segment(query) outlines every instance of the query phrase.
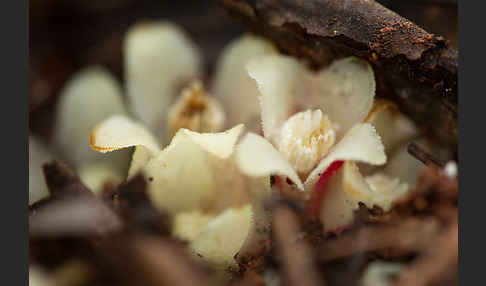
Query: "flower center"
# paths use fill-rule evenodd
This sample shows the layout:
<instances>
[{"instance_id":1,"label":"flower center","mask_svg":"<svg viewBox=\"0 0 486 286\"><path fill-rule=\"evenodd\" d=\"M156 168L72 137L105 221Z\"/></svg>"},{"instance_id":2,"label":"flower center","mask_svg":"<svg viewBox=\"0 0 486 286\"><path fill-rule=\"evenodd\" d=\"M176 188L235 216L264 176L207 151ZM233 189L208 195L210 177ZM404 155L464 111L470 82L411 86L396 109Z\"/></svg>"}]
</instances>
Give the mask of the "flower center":
<instances>
[{"instance_id":1,"label":"flower center","mask_svg":"<svg viewBox=\"0 0 486 286\"><path fill-rule=\"evenodd\" d=\"M222 130L225 118L225 116L221 105L217 100L206 93L201 82L199 81L193 81L191 85L184 89L169 110L168 115L168 132L169 138L172 138L180 128L185 128L199 132L217 132Z\"/></svg>"},{"instance_id":2,"label":"flower center","mask_svg":"<svg viewBox=\"0 0 486 286\"><path fill-rule=\"evenodd\" d=\"M284 154L301 178L305 179L310 172L329 151L335 141L335 132L327 115L323 114L321 110L318 109L313 111L309 110L298 113L292 116L284 123L280 132L280 139L278 148L282 154Z\"/></svg>"}]
</instances>

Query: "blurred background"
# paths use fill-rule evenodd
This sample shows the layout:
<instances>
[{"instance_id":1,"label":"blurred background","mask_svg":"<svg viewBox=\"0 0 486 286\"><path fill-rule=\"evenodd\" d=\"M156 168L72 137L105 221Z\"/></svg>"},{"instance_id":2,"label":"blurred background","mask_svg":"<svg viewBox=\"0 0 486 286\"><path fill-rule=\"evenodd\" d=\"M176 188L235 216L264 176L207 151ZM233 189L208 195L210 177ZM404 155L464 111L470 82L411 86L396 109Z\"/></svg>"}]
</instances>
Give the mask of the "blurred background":
<instances>
[{"instance_id":1,"label":"blurred background","mask_svg":"<svg viewBox=\"0 0 486 286\"><path fill-rule=\"evenodd\" d=\"M29 121L30 131L48 139L51 134L54 107L60 90L68 78L76 71L83 67L94 64L101 64L110 70L119 80L123 80L122 63L122 40L128 27L137 21L148 19L163 19L173 21L182 26L202 51L207 75L210 76L214 63L225 44L243 32L244 27L230 19L216 0L204 1L123 0L99 0L95 1L73 0L31 0L29 9L30 75L31 90L29 108ZM451 45L457 48L457 4L455 0L411 0L407 1L379 0L382 4L424 27L427 31L442 35L451 41Z\"/></svg>"},{"instance_id":2,"label":"blurred background","mask_svg":"<svg viewBox=\"0 0 486 286\"><path fill-rule=\"evenodd\" d=\"M128 27L138 21L150 19L160 19L172 21L183 27L202 52L207 75L212 72L213 64L225 44L243 32L243 27L231 21L225 14L224 10L214 1L107 0L90 1L78 0L30 0L30 11L29 37L30 45L30 81L31 85L30 104L30 131L44 137L50 137L53 111L60 89L72 73L87 65L101 64L110 70L119 80L123 80L122 63L122 40Z\"/></svg>"},{"instance_id":3,"label":"blurred background","mask_svg":"<svg viewBox=\"0 0 486 286\"><path fill-rule=\"evenodd\" d=\"M154 19L172 21L183 27L201 51L203 57L206 76L210 77L214 69L214 65L224 46L245 31L244 27L229 17L217 0L192 1L134 0L30 0L29 15L30 90L29 115L29 128L31 132L47 140L51 138L54 112L61 90L68 79L81 68L95 64L103 65L123 83L123 55L122 44L125 33L130 26L138 21ZM458 48L457 2L453 0L380 0L380 3L421 26L429 32L443 36L450 41L452 47ZM345 269L349 265L343 263L330 270L337 273L340 268ZM333 275L329 274L328 278L332 279ZM336 285L337 281L329 281Z\"/></svg>"}]
</instances>

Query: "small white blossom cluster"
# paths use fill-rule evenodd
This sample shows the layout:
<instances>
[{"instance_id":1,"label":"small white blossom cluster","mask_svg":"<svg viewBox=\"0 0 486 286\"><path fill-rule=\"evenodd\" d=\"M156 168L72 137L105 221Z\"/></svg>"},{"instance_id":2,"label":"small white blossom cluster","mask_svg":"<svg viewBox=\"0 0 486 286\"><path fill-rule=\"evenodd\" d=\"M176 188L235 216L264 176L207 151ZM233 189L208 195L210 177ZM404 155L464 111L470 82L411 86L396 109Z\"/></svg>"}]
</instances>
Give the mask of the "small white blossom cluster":
<instances>
[{"instance_id":1,"label":"small white blossom cluster","mask_svg":"<svg viewBox=\"0 0 486 286\"><path fill-rule=\"evenodd\" d=\"M270 42L247 34L229 44L218 63L215 76L207 91L201 82L201 60L196 48L181 29L172 24L155 22L135 25L126 35L124 50L125 64L125 91L104 68L94 67L83 70L66 85L58 107L54 144L64 158L76 168L82 181L97 193L108 180L118 184L141 172L148 181L148 194L154 205L169 212L174 219L173 234L188 241L195 256L220 268L237 267L235 257L256 256L269 247L269 216L263 205L264 198L273 192L300 194L311 214L323 222L325 231L338 231L353 222L354 212L361 202L370 208L377 206L388 212L396 199L408 191L422 167L408 156L404 144L416 135L415 127L389 102L375 100L375 81L372 68L367 62L354 58L339 59L327 68L315 73L298 60L279 54ZM30 169L40 169L38 162L51 157L31 140L31 161ZM30 204L48 194L44 190L30 188ZM45 185L39 172L33 170L29 178L36 188ZM270 176L279 179L270 186Z\"/></svg>"}]
</instances>

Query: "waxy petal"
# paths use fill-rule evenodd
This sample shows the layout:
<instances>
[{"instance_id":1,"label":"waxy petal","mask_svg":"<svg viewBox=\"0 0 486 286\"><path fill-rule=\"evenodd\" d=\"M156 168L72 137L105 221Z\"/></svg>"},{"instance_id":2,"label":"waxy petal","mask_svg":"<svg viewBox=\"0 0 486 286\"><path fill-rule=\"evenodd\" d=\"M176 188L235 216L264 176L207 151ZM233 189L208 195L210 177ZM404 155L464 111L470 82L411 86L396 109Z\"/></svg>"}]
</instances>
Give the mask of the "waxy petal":
<instances>
[{"instance_id":1,"label":"waxy petal","mask_svg":"<svg viewBox=\"0 0 486 286\"><path fill-rule=\"evenodd\" d=\"M227 131L219 133L197 133L184 129L180 129L169 145L150 161L144 169L145 175L149 182L148 191L150 197L156 206L167 210L171 213L185 212L195 210L212 213L216 213L231 205L237 204L242 201L248 201L243 181L234 164L231 157L237 140L244 126L239 125Z\"/></svg>"},{"instance_id":2,"label":"waxy petal","mask_svg":"<svg viewBox=\"0 0 486 286\"><path fill-rule=\"evenodd\" d=\"M391 177L383 173L379 172L365 178L372 191L373 196L372 197L370 209L373 205L378 206L383 209L382 210L386 212L390 210L393 204L397 199L406 194L409 189L409 187L407 183L400 181L400 178L396 177Z\"/></svg>"},{"instance_id":3,"label":"waxy petal","mask_svg":"<svg viewBox=\"0 0 486 286\"><path fill-rule=\"evenodd\" d=\"M312 74L310 80L311 84L310 91L300 97L300 108L307 109L314 109L319 108L330 117L336 128L337 139L342 138L347 131L354 125L363 121L369 113L372 107L375 94L375 80L372 67L366 61L351 57L334 61L328 68L323 70L316 74Z\"/></svg>"},{"instance_id":4,"label":"waxy petal","mask_svg":"<svg viewBox=\"0 0 486 286\"><path fill-rule=\"evenodd\" d=\"M115 115L101 122L91 131L90 138L90 143L92 148L102 153L104 153L135 146L142 146L149 150L152 154L156 154L161 150L156 139L144 125L133 120L125 116Z\"/></svg>"},{"instance_id":5,"label":"waxy petal","mask_svg":"<svg viewBox=\"0 0 486 286\"><path fill-rule=\"evenodd\" d=\"M373 165L383 165L386 161L386 156L383 145L379 136L373 126L367 123L360 123L353 126L337 144L332 148L330 152L309 175L304 183L306 192L312 191L320 176L330 165L332 162L340 160L361 162Z\"/></svg>"},{"instance_id":6,"label":"waxy petal","mask_svg":"<svg viewBox=\"0 0 486 286\"><path fill-rule=\"evenodd\" d=\"M236 262L234 258L241 248L248 236L252 223L252 206L248 204L240 208L230 208L225 211L210 221L196 238L191 242L190 247L195 253L201 256L206 261L208 261L219 268L236 267Z\"/></svg>"},{"instance_id":7,"label":"waxy petal","mask_svg":"<svg viewBox=\"0 0 486 286\"><path fill-rule=\"evenodd\" d=\"M80 166L78 169L78 174L80 179L93 193L97 195L101 195L103 190L106 186L113 187L123 182L126 176L125 173L120 172L108 161L95 162Z\"/></svg>"},{"instance_id":8,"label":"waxy petal","mask_svg":"<svg viewBox=\"0 0 486 286\"><path fill-rule=\"evenodd\" d=\"M188 130L183 130L183 133L189 137L192 141L196 143L204 150L222 159L227 158L232 155L235 145L240 135L243 130L244 126L243 124L240 124L224 132L214 133L201 133L195 132Z\"/></svg>"},{"instance_id":9,"label":"waxy petal","mask_svg":"<svg viewBox=\"0 0 486 286\"><path fill-rule=\"evenodd\" d=\"M98 124L92 131L90 135L90 143L92 148L102 153L104 153L131 147L136 147L132 157L128 174L128 179L132 178L137 173L142 169L155 154L159 153L160 149L158 141L144 125L125 116L115 115Z\"/></svg>"},{"instance_id":10,"label":"waxy petal","mask_svg":"<svg viewBox=\"0 0 486 286\"><path fill-rule=\"evenodd\" d=\"M128 166L129 157L127 152L119 152L104 156L92 150L89 145L90 131L93 127L101 121L115 114L124 115L126 112L119 85L115 78L104 69L100 67L92 67L81 71L74 76L66 85L62 91L56 112L55 133L54 142L61 152L63 159L77 168L86 163L101 160L110 160L115 165L122 169Z\"/></svg>"},{"instance_id":11,"label":"waxy petal","mask_svg":"<svg viewBox=\"0 0 486 286\"><path fill-rule=\"evenodd\" d=\"M394 285L395 279L400 273L406 269L406 264L402 263L383 261L377 260L369 263L364 271L361 281L360 285L365 286L381 286Z\"/></svg>"},{"instance_id":12,"label":"waxy petal","mask_svg":"<svg viewBox=\"0 0 486 286\"><path fill-rule=\"evenodd\" d=\"M324 225L325 231L332 231L346 226L350 224L354 221L354 211L359 208L359 203L363 203L367 207L371 209L376 206L385 211L389 211L394 201L405 194L408 189L407 184L402 182L397 178L390 177L384 174L380 173L365 178L362 176L356 163L347 161L330 180L327 186L326 195L321 201L320 218Z\"/></svg>"},{"instance_id":13,"label":"waxy petal","mask_svg":"<svg viewBox=\"0 0 486 286\"><path fill-rule=\"evenodd\" d=\"M159 138L164 139L165 135L165 121L167 114L167 109L184 84L200 75L201 67L200 56L195 46L182 29L172 23L164 22L144 22L133 25L127 33L124 45L125 74L127 94L131 109L136 116L151 128Z\"/></svg>"},{"instance_id":14,"label":"waxy petal","mask_svg":"<svg viewBox=\"0 0 486 286\"><path fill-rule=\"evenodd\" d=\"M256 81L260 95L260 100L262 124L264 136L271 141L274 145L278 146L280 128L285 121L296 111L297 98L304 93L306 87L305 80L306 71L298 61L290 57L275 55L256 57L247 63L247 69L249 76Z\"/></svg>"},{"instance_id":15,"label":"waxy petal","mask_svg":"<svg viewBox=\"0 0 486 286\"><path fill-rule=\"evenodd\" d=\"M188 241L192 241L199 236L199 234L203 231L205 227L214 217L214 215L205 214L195 210L196 211L178 213L174 216L173 223L173 235L177 237Z\"/></svg>"},{"instance_id":16,"label":"waxy petal","mask_svg":"<svg viewBox=\"0 0 486 286\"><path fill-rule=\"evenodd\" d=\"M276 148L268 141L264 138L254 133L248 133L241 141L238 145L235 157L236 162L241 171L247 175L253 177L263 177L273 175L279 175L286 176L295 183L300 190L304 190L303 184L295 171L290 164Z\"/></svg>"},{"instance_id":17,"label":"waxy petal","mask_svg":"<svg viewBox=\"0 0 486 286\"><path fill-rule=\"evenodd\" d=\"M418 133L416 128L412 121L406 117L399 111L397 106L393 102L386 100L376 100L373 108L365 120L365 122L372 124L376 129L381 138L387 154L400 144L410 140Z\"/></svg>"},{"instance_id":18,"label":"waxy petal","mask_svg":"<svg viewBox=\"0 0 486 286\"><path fill-rule=\"evenodd\" d=\"M251 35L244 35L231 42L225 48L217 64L215 77L213 81L211 90L215 97L221 101L228 115L228 124L233 125L239 123L243 123L247 126L251 124L250 131L258 132L260 122L260 118L259 93L255 82L248 74L245 67L248 61L255 57L263 55L276 53L277 51L271 42L263 38Z\"/></svg>"},{"instance_id":19,"label":"waxy petal","mask_svg":"<svg viewBox=\"0 0 486 286\"><path fill-rule=\"evenodd\" d=\"M354 163L348 161L338 170L336 174L331 177L327 186L326 195L322 200L319 217L324 226L324 231L326 232L335 230L351 224L354 220L354 211L359 208L359 202L368 202L370 195L370 190L367 184L361 175L358 169Z\"/></svg>"},{"instance_id":20,"label":"waxy petal","mask_svg":"<svg viewBox=\"0 0 486 286\"><path fill-rule=\"evenodd\" d=\"M415 188L417 180L419 176L427 166L410 154L407 149L408 144L404 144L399 146L397 151L391 155L389 160L384 168L382 172L391 177L401 178L400 180L407 183L409 188Z\"/></svg>"}]
</instances>

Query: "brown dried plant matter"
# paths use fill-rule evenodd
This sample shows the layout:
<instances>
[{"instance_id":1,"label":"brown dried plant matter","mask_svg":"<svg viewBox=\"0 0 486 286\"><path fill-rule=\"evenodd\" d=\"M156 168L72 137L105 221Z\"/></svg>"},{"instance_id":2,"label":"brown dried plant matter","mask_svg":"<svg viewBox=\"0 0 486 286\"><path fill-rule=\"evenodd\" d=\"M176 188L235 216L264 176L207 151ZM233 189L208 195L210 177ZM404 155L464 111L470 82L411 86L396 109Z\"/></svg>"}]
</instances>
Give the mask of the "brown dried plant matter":
<instances>
[{"instance_id":1,"label":"brown dried plant matter","mask_svg":"<svg viewBox=\"0 0 486 286\"><path fill-rule=\"evenodd\" d=\"M335 238L327 239L319 249L319 260L324 261L331 261L357 255L364 252L373 253L385 259L403 259L412 255L416 257L397 278L396 285L441 285L455 281L457 277L458 237L457 204L458 190L457 179L448 177L441 171L434 166L430 166L421 174L417 187L395 205L391 212L378 217L373 223L369 223Z\"/></svg>"},{"instance_id":2,"label":"brown dried plant matter","mask_svg":"<svg viewBox=\"0 0 486 286\"><path fill-rule=\"evenodd\" d=\"M276 248L281 264L281 272L284 284L288 286L295 285L312 286L325 285L315 265L311 249L307 243L299 237L300 229L299 221L296 215L287 207L283 206L279 206L274 210L273 219L273 232L275 239Z\"/></svg>"},{"instance_id":3,"label":"brown dried plant matter","mask_svg":"<svg viewBox=\"0 0 486 286\"><path fill-rule=\"evenodd\" d=\"M207 285L212 282L206 278L207 270L190 259L190 255L180 242L170 236L170 222L168 216L152 208L145 194L145 182L142 176L137 176L117 188L112 196L102 199L92 196L67 166L58 161L46 165L46 180L55 196L50 197L31 211L30 249L32 262L57 272L71 261L80 261L85 267L87 283L91 281L108 281L122 285L174 285ZM441 285L457 280L457 198L458 192L457 179L447 177L441 170L431 166L421 175L417 188L396 204L390 213L374 213L374 219L360 224L336 237L324 237L317 242L307 239L317 230L304 227L304 213L292 211L290 207L296 204L289 200L290 206L272 197L270 207L273 214L273 249L262 268L241 273L233 273L232 285L263 285L261 272L270 268L269 261L276 260L281 281L286 285L322 285L336 279L325 281L324 273L329 273L332 262L357 259L366 253L388 260L406 262L406 269L397 276L396 285ZM80 206L95 210L88 213L93 219L75 220L69 227L69 232L60 224L55 227L34 219L59 208L59 204L68 200L71 206L59 216L69 220L69 210ZM76 189L84 189L85 195L80 195ZM415 203L420 199L425 206ZM118 226L113 228L113 222L117 222ZM316 257L320 264L315 263Z\"/></svg>"}]
</instances>

